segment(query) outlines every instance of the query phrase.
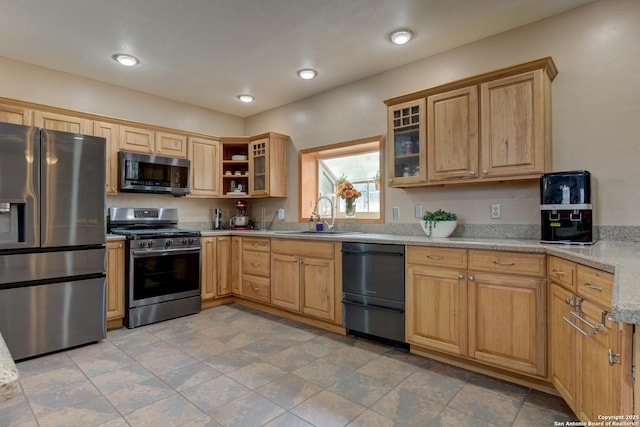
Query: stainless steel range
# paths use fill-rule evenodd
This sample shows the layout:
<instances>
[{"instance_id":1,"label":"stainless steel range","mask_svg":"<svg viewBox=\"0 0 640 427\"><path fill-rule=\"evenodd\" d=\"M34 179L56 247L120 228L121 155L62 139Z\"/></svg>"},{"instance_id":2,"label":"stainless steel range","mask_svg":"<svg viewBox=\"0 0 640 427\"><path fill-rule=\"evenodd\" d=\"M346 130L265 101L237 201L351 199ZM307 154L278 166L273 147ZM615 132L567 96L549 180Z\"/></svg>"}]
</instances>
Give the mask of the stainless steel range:
<instances>
[{"instance_id":1,"label":"stainless steel range","mask_svg":"<svg viewBox=\"0 0 640 427\"><path fill-rule=\"evenodd\" d=\"M200 272L201 268L201 247L200 230L178 229L178 210L171 208L109 208L108 223L110 233L126 236L126 296L125 325L130 328L200 312L201 304Z\"/></svg>"}]
</instances>

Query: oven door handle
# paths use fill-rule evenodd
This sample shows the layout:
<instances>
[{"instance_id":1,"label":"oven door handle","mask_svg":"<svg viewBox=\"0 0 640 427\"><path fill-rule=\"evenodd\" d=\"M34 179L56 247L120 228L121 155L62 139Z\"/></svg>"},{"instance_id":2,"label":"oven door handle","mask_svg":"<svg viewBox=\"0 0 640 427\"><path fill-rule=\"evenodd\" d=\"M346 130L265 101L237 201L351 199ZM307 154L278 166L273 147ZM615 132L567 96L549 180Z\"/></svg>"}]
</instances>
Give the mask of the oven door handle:
<instances>
[{"instance_id":1,"label":"oven door handle","mask_svg":"<svg viewBox=\"0 0 640 427\"><path fill-rule=\"evenodd\" d=\"M377 305L367 304L351 301L346 300L342 299L343 304L348 304L366 308L376 309L379 310L386 311L403 314L405 310L391 308L389 307L385 307Z\"/></svg>"},{"instance_id":2,"label":"oven door handle","mask_svg":"<svg viewBox=\"0 0 640 427\"><path fill-rule=\"evenodd\" d=\"M181 254L198 253L202 250L199 248L186 248L188 249L181 248L177 248L173 249L169 248L170 249L142 249L132 250L130 254L134 257L149 256L166 256L168 255Z\"/></svg>"}]
</instances>

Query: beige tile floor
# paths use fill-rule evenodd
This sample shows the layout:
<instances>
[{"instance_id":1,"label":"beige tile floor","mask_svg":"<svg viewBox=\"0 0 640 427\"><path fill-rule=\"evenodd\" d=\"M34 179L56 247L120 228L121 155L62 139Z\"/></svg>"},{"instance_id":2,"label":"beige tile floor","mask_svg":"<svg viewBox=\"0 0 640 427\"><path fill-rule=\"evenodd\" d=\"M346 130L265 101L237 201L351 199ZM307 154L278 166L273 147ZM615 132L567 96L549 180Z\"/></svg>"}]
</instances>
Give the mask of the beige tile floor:
<instances>
[{"instance_id":1,"label":"beige tile floor","mask_svg":"<svg viewBox=\"0 0 640 427\"><path fill-rule=\"evenodd\" d=\"M555 422L576 418L559 398L414 355L405 351L359 338L341 336L234 304L209 309L195 315L137 328L110 331L106 339L98 343L18 363L21 392L13 399L0 403L0 426L243 426L503 426L553 426Z\"/></svg>"}]
</instances>

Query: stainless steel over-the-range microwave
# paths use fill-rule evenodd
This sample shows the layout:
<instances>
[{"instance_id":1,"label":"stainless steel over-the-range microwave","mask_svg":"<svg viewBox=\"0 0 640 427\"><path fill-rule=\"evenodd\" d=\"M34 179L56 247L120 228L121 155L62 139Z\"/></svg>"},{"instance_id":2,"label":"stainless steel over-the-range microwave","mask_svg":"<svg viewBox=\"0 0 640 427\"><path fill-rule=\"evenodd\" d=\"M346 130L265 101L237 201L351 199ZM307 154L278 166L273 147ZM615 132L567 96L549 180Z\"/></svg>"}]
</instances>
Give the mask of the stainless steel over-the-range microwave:
<instances>
[{"instance_id":1,"label":"stainless steel over-the-range microwave","mask_svg":"<svg viewBox=\"0 0 640 427\"><path fill-rule=\"evenodd\" d=\"M163 193L178 195L185 195L190 192L189 185L190 161L186 159L167 157L147 154L119 151L119 191L126 192Z\"/></svg>"}]
</instances>

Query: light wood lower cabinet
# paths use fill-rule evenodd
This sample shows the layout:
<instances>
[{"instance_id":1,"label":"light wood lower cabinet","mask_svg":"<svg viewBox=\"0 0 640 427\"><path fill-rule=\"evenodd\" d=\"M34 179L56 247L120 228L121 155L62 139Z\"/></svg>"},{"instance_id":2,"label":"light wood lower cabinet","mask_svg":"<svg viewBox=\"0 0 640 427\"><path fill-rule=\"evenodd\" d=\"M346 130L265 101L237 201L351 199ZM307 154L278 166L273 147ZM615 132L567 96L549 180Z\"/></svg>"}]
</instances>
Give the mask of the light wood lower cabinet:
<instances>
[{"instance_id":1,"label":"light wood lower cabinet","mask_svg":"<svg viewBox=\"0 0 640 427\"><path fill-rule=\"evenodd\" d=\"M242 237L238 236L231 236L231 281L232 293L235 295L242 296Z\"/></svg>"},{"instance_id":2,"label":"light wood lower cabinet","mask_svg":"<svg viewBox=\"0 0 640 427\"><path fill-rule=\"evenodd\" d=\"M467 344L467 312L466 308L467 294L467 249L449 249L425 247L408 247L407 254L406 297L406 336L409 343L459 355L465 355Z\"/></svg>"},{"instance_id":3,"label":"light wood lower cabinet","mask_svg":"<svg viewBox=\"0 0 640 427\"><path fill-rule=\"evenodd\" d=\"M504 369L541 378L546 376L545 280L545 255L524 253L407 246L407 341L415 346L452 354Z\"/></svg>"},{"instance_id":4,"label":"light wood lower cabinet","mask_svg":"<svg viewBox=\"0 0 640 427\"><path fill-rule=\"evenodd\" d=\"M107 328L122 327L122 319L124 318L125 302L125 291L124 287L125 279L125 256L124 241L111 241L106 244L107 285L106 306L106 312Z\"/></svg>"},{"instance_id":5,"label":"light wood lower cabinet","mask_svg":"<svg viewBox=\"0 0 640 427\"><path fill-rule=\"evenodd\" d=\"M487 273L470 273L468 295L469 341L469 357L511 370L544 377L546 373L546 335L545 318L546 297L544 280Z\"/></svg>"},{"instance_id":6,"label":"light wood lower cabinet","mask_svg":"<svg viewBox=\"0 0 640 427\"><path fill-rule=\"evenodd\" d=\"M217 252L216 237L203 237L201 241L202 242L201 257L201 296L202 300L208 300L214 298L217 292L217 276L216 272L217 268Z\"/></svg>"},{"instance_id":7,"label":"light wood lower cabinet","mask_svg":"<svg viewBox=\"0 0 640 427\"><path fill-rule=\"evenodd\" d=\"M582 422L599 422L599 416L608 414L625 415L633 414L632 341L632 325L615 323L608 318L611 302L609 290L613 288L613 274L554 257L550 257L550 264L555 267L549 271L550 284L549 314L551 381L558 391Z\"/></svg>"},{"instance_id":8,"label":"light wood lower cabinet","mask_svg":"<svg viewBox=\"0 0 640 427\"><path fill-rule=\"evenodd\" d=\"M271 285L270 238L244 237L242 241L242 282L241 291L243 297L265 303L270 303Z\"/></svg>"},{"instance_id":9,"label":"light wood lower cabinet","mask_svg":"<svg viewBox=\"0 0 640 427\"><path fill-rule=\"evenodd\" d=\"M231 236L207 236L202 238L201 261L201 297L203 301L219 297L225 296L231 293Z\"/></svg>"},{"instance_id":10,"label":"light wood lower cabinet","mask_svg":"<svg viewBox=\"0 0 640 427\"><path fill-rule=\"evenodd\" d=\"M327 321L334 322L338 320L336 314L336 267L335 254L338 243L298 240L272 239L272 282L271 303L275 306L298 312Z\"/></svg>"}]
</instances>

